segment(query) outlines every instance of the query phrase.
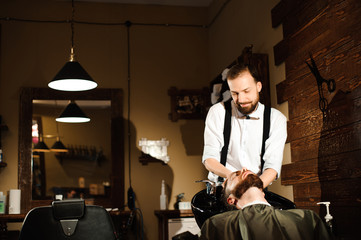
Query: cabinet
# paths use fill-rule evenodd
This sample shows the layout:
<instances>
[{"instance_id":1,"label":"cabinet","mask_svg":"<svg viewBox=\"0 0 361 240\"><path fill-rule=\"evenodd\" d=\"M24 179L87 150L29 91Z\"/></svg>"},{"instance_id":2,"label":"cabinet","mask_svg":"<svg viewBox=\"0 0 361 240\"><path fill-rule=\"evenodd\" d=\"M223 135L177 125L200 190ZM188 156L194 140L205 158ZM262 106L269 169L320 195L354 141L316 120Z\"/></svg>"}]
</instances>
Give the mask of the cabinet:
<instances>
[{"instance_id":1,"label":"cabinet","mask_svg":"<svg viewBox=\"0 0 361 240\"><path fill-rule=\"evenodd\" d=\"M192 210L155 210L154 213L157 216L158 220L158 230L159 240L168 240L169 228L168 230L169 221L170 219L189 218L193 218L194 216Z\"/></svg>"},{"instance_id":2,"label":"cabinet","mask_svg":"<svg viewBox=\"0 0 361 240\"><path fill-rule=\"evenodd\" d=\"M170 239L171 240L173 236L183 233L188 231L194 235L197 235L200 231L200 230L194 217L185 217L181 218L173 218L168 220L168 239Z\"/></svg>"}]
</instances>

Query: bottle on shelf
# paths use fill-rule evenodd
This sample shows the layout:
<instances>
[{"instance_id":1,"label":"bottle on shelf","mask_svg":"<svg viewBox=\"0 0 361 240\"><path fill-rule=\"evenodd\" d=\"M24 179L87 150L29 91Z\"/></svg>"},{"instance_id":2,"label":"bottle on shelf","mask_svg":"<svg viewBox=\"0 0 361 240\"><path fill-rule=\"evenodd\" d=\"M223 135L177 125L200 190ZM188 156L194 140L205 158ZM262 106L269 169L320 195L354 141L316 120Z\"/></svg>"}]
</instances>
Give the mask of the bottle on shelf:
<instances>
[{"instance_id":1,"label":"bottle on shelf","mask_svg":"<svg viewBox=\"0 0 361 240\"><path fill-rule=\"evenodd\" d=\"M165 182L166 181L162 180L161 188L160 203L160 209L162 210L166 210L168 208L167 203L167 195L165 193Z\"/></svg>"}]
</instances>

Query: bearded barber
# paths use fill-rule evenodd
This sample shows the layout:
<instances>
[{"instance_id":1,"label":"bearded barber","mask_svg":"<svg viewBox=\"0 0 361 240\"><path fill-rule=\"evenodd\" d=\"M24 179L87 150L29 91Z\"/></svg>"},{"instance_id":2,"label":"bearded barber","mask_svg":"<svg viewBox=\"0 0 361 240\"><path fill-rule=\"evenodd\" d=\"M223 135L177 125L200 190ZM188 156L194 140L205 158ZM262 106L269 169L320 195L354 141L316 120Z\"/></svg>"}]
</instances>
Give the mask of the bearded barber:
<instances>
[{"instance_id":1,"label":"bearded barber","mask_svg":"<svg viewBox=\"0 0 361 240\"><path fill-rule=\"evenodd\" d=\"M227 81L229 86L232 99L231 104L231 131L226 162L225 166L220 163L221 154L221 150L224 144L223 134L225 117L225 107L223 101L212 106L209 111L206 120L204 134L204 148L202 161L206 168L209 172L208 177L210 181L221 183L219 176L224 179L229 177L231 173L241 169L246 168L260 176L265 188L274 181L280 174L282 163L284 146L287 136L287 119L281 112L271 107L269 138L265 141L264 164L262 170L260 156L261 156L263 133L263 122L265 106L259 102L259 94L262 88L257 69L251 65L237 64L230 69L227 74Z\"/></svg>"}]
</instances>

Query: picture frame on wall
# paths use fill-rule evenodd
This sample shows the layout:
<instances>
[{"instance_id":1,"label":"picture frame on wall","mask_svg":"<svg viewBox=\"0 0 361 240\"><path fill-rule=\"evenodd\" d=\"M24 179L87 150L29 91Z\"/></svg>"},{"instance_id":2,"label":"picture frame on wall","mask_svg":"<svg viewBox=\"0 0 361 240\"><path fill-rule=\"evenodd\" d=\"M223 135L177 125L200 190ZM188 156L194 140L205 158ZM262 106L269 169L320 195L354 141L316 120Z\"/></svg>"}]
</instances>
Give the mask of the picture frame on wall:
<instances>
[{"instance_id":1,"label":"picture frame on wall","mask_svg":"<svg viewBox=\"0 0 361 240\"><path fill-rule=\"evenodd\" d=\"M209 108L211 105L209 88L197 89L177 89L176 87L172 87L168 90L168 94L170 97L171 112L169 114L169 119L174 122L178 121L180 119L205 119Z\"/></svg>"}]
</instances>

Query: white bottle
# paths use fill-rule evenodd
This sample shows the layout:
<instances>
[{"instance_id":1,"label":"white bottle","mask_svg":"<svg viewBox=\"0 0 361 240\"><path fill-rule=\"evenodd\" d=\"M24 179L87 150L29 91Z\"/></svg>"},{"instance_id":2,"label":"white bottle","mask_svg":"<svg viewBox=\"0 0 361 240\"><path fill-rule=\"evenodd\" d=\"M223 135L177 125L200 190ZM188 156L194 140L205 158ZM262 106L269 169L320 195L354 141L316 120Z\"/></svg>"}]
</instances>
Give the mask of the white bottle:
<instances>
[{"instance_id":1,"label":"white bottle","mask_svg":"<svg viewBox=\"0 0 361 240\"><path fill-rule=\"evenodd\" d=\"M331 214L330 215L329 207L331 203L329 202L320 202L316 204L320 205L324 204L326 206L326 210L325 221L326 225L329 229L332 232L330 233L334 233L333 224L332 219L333 221L333 218Z\"/></svg>"},{"instance_id":2,"label":"white bottle","mask_svg":"<svg viewBox=\"0 0 361 240\"><path fill-rule=\"evenodd\" d=\"M2 194L4 193L2 192L0 192L0 214L5 214L6 204L6 196Z\"/></svg>"},{"instance_id":3,"label":"white bottle","mask_svg":"<svg viewBox=\"0 0 361 240\"><path fill-rule=\"evenodd\" d=\"M160 209L162 210L166 210L167 208L167 197L165 193L165 182L166 181L162 180L161 188L160 203Z\"/></svg>"}]
</instances>

